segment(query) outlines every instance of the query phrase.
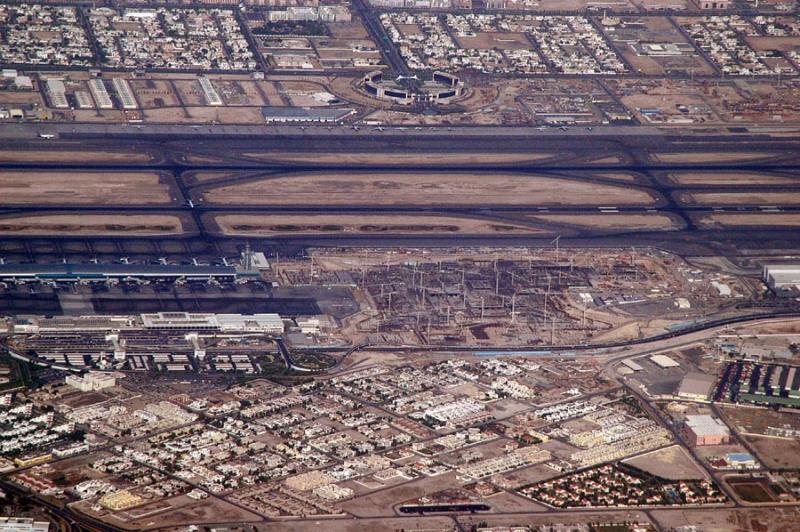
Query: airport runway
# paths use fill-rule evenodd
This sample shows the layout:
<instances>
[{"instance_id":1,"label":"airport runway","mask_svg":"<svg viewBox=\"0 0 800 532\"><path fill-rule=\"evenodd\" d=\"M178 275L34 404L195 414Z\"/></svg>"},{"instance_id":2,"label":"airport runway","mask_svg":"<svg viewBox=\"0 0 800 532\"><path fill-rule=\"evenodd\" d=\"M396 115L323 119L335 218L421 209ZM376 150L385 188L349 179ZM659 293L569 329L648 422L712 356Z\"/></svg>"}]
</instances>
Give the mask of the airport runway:
<instances>
[{"instance_id":1,"label":"airport runway","mask_svg":"<svg viewBox=\"0 0 800 532\"><path fill-rule=\"evenodd\" d=\"M783 254L800 251L800 234L793 226L697 228L696 217L711 213L800 213L800 204L688 204L675 199L680 192L800 192L800 138L747 134L736 135L676 136L643 128L613 128L613 136L580 128L570 131L527 131L510 136L484 135L481 128L442 132L443 128L378 132L319 127L302 131L285 125L286 136L274 134L281 128L268 128L269 136L228 138L220 127L216 138L187 132L183 127L169 139L127 126L94 126L72 133L73 127L49 123L62 137L50 140L21 136L3 143L5 150L65 154L52 162L7 159L0 161L0 170L162 171L174 177L178 197L172 204L147 206L54 204L0 205L0 215L47 213L169 213L190 218L197 227L183 235L171 237L133 237L0 236L0 258L8 262L117 261L122 256L143 261L162 256L180 262L194 257L209 262L236 255L245 242L281 254L301 252L305 246L409 246L550 245L553 235L474 236L445 234L405 235L362 234L292 235L270 238L225 236L208 219L219 212L255 215L283 213L292 214L444 214L507 222L531 223L527 216L546 214L665 214L679 221L679 231L579 229L558 229L563 246L652 246L692 255ZM215 205L202 202L204 188L287 174L327 169L343 172L512 172L522 175L543 175L595 183L614 183L597 173L633 172L640 177L624 186L655 195L655 204L644 206L573 206L565 204L495 205L419 205L411 198L403 205ZM750 171L779 176L785 181L779 185L679 185L664 177L673 172L702 170L725 172ZM521 163L431 163L425 154L471 154L477 152L518 154L545 153L542 159ZM314 155L420 153L419 162L409 165L315 162ZM86 151L148 154L150 160L133 164L121 159L85 162L80 153ZM200 169L240 174L203 183L192 182L185 176ZM289 153L303 154L302 164L273 161L269 157ZM0 127L0 137L17 128L31 133L30 123ZM744 151L756 154L749 159L738 161L725 158ZM659 161L654 154L679 154L668 162ZM706 153L721 154L718 158L701 156ZM528 134L539 137L534 143Z\"/></svg>"}]
</instances>

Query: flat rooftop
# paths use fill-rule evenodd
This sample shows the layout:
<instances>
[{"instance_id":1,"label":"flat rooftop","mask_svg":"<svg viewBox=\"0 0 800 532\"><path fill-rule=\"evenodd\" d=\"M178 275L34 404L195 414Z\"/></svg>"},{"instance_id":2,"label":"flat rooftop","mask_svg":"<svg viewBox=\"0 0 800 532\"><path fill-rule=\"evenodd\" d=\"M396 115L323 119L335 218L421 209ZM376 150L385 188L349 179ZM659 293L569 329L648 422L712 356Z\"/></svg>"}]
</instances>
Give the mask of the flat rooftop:
<instances>
[{"instance_id":1,"label":"flat rooftop","mask_svg":"<svg viewBox=\"0 0 800 532\"><path fill-rule=\"evenodd\" d=\"M730 432L727 426L720 420L709 415L703 414L699 415L690 415L686 416L686 424L697 436L729 436Z\"/></svg>"}]
</instances>

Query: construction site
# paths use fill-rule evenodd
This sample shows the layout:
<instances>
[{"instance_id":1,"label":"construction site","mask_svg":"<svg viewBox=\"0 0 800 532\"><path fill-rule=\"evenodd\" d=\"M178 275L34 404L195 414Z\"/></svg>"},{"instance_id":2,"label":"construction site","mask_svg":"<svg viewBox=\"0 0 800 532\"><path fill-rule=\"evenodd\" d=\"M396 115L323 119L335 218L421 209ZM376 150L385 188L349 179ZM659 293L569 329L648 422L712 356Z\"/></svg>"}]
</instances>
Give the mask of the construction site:
<instances>
[{"instance_id":1,"label":"construction site","mask_svg":"<svg viewBox=\"0 0 800 532\"><path fill-rule=\"evenodd\" d=\"M674 255L650 249L560 250L557 238L549 249L523 248L496 250L488 248L424 250L332 249L311 251L306 261L273 261L272 279L280 285L353 286L362 300L362 311L343 320L341 333L355 342L364 340L372 344L421 345L569 345L630 340L684 327L709 316L736 312L738 303L751 300L760 290L758 280L695 267Z\"/></svg>"}]
</instances>

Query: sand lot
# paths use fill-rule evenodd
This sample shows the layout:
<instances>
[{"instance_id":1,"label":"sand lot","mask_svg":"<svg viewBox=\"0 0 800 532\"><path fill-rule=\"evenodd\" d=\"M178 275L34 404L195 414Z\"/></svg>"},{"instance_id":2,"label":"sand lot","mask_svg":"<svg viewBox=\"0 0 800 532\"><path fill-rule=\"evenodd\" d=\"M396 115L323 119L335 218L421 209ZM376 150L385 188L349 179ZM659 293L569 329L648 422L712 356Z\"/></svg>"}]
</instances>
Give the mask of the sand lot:
<instances>
[{"instance_id":1,"label":"sand lot","mask_svg":"<svg viewBox=\"0 0 800 532\"><path fill-rule=\"evenodd\" d=\"M152 161L153 157L145 152L91 151L51 151L37 150L33 151L13 150L0 150L0 162L70 162L113 163L144 163Z\"/></svg>"},{"instance_id":2,"label":"sand lot","mask_svg":"<svg viewBox=\"0 0 800 532\"><path fill-rule=\"evenodd\" d=\"M300 173L210 189L204 192L204 199L210 203L272 205L474 205L554 205L558 204L581 205L651 205L655 200L649 193L633 188L549 177L490 173L388 173Z\"/></svg>"},{"instance_id":3,"label":"sand lot","mask_svg":"<svg viewBox=\"0 0 800 532\"><path fill-rule=\"evenodd\" d=\"M635 457L624 462L652 474L669 480L702 479L707 477L701 468L697 465L683 448L677 445L666 448Z\"/></svg>"},{"instance_id":4,"label":"sand lot","mask_svg":"<svg viewBox=\"0 0 800 532\"><path fill-rule=\"evenodd\" d=\"M671 163L705 163L712 161L719 163L728 162L737 162L754 161L771 158L779 154L775 153L753 152L740 152L736 153L728 152L679 152L677 153L655 153L651 154L652 159L658 162Z\"/></svg>"},{"instance_id":5,"label":"sand lot","mask_svg":"<svg viewBox=\"0 0 800 532\"><path fill-rule=\"evenodd\" d=\"M781 438L746 436L745 438L755 451L762 463L769 468L796 468L800 467L800 441Z\"/></svg>"},{"instance_id":6,"label":"sand lot","mask_svg":"<svg viewBox=\"0 0 800 532\"><path fill-rule=\"evenodd\" d=\"M130 83L143 109L177 106L180 106L180 102L175 94L169 81L161 80L143 80L131 80Z\"/></svg>"},{"instance_id":7,"label":"sand lot","mask_svg":"<svg viewBox=\"0 0 800 532\"><path fill-rule=\"evenodd\" d=\"M43 215L0 218L0 234L13 235L123 235L153 236L160 235L175 235L184 233L183 224L178 216L159 214L135 215L107 214L91 214L65 215Z\"/></svg>"},{"instance_id":8,"label":"sand lot","mask_svg":"<svg viewBox=\"0 0 800 532\"><path fill-rule=\"evenodd\" d=\"M194 184L203 183L219 179L238 177L241 177L242 173L234 171L208 171L204 170L196 171L192 170L181 175L181 179L186 183Z\"/></svg>"},{"instance_id":9,"label":"sand lot","mask_svg":"<svg viewBox=\"0 0 800 532\"><path fill-rule=\"evenodd\" d=\"M738 510L717 508L704 510L692 509L666 510L655 510L650 513L659 523L662 530L673 530L690 525L706 532L783 532L791 530L797 524L800 513L797 508L773 508L736 509Z\"/></svg>"},{"instance_id":10,"label":"sand lot","mask_svg":"<svg viewBox=\"0 0 800 532\"><path fill-rule=\"evenodd\" d=\"M620 181L630 182L634 182L638 179L648 179L641 174L637 174L625 172L602 172L604 173L591 174L592 177L596 177L606 179L610 179ZM592 161L596 163L601 161Z\"/></svg>"},{"instance_id":11,"label":"sand lot","mask_svg":"<svg viewBox=\"0 0 800 532\"><path fill-rule=\"evenodd\" d=\"M675 223L668 215L655 214L585 214L577 215L561 214L541 215L531 216L532 219L555 223L574 225L591 228L604 229L657 230L673 230L677 228Z\"/></svg>"},{"instance_id":12,"label":"sand lot","mask_svg":"<svg viewBox=\"0 0 800 532\"><path fill-rule=\"evenodd\" d=\"M155 172L108 172L38 171L34 172L18 171L0 171L0 197L5 204L21 205L30 204L95 204L102 205L125 204L159 204L171 202L170 187L162 175Z\"/></svg>"},{"instance_id":13,"label":"sand lot","mask_svg":"<svg viewBox=\"0 0 800 532\"><path fill-rule=\"evenodd\" d=\"M731 226L741 225L748 226L800 226L800 214L794 213L768 213L762 214L758 213L748 214L750 213L734 214L716 213L703 216L699 218L699 224L706 227Z\"/></svg>"},{"instance_id":14,"label":"sand lot","mask_svg":"<svg viewBox=\"0 0 800 532\"><path fill-rule=\"evenodd\" d=\"M668 176L671 181L682 184L693 185L698 185L739 184L744 185L751 184L755 185L764 184L785 184L798 183L798 180L787 177L760 173L736 172L673 172Z\"/></svg>"},{"instance_id":15,"label":"sand lot","mask_svg":"<svg viewBox=\"0 0 800 532\"><path fill-rule=\"evenodd\" d=\"M292 235L339 235L343 233L354 234L475 234L536 234L545 232L537 229L508 223L462 217L401 215L217 215L215 220L222 231L229 235L257 236Z\"/></svg>"},{"instance_id":16,"label":"sand lot","mask_svg":"<svg viewBox=\"0 0 800 532\"><path fill-rule=\"evenodd\" d=\"M547 152L511 153L491 153L485 152L463 153L329 153L294 152L290 153L260 152L262 153L242 153L243 156L255 159L278 162L334 165L339 164L354 165L352 164L421 165L480 164L509 164L539 161L550 158L557 154Z\"/></svg>"},{"instance_id":17,"label":"sand lot","mask_svg":"<svg viewBox=\"0 0 800 532\"><path fill-rule=\"evenodd\" d=\"M800 45L800 37L786 36L775 37L773 36L749 36L744 40L752 47L756 50L778 50L786 52L797 49Z\"/></svg>"},{"instance_id":18,"label":"sand lot","mask_svg":"<svg viewBox=\"0 0 800 532\"><path fill-rule=\"evenodd\" d=\"M762 192L736 192L682 193L678 195L681 202L708 205L777 205L800 204L800 192Z\"/></svg>"}]
</instances>

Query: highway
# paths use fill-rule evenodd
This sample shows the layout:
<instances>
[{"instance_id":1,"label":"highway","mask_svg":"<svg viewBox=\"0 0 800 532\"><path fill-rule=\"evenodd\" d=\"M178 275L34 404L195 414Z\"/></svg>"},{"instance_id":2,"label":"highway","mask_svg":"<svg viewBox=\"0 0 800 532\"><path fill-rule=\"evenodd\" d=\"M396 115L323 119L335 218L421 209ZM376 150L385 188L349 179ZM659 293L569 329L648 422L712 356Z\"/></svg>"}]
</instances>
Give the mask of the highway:
<instances>
[{"instance_id":1,"label":"highway","mask_svg":"<svg viewBox=\"0 0 800 532\"><path fill-rule=\"evenodd\" d=\"M371 343L362 343L355 346L312 350L317 353L341 354L337 363L327 371L336 371L342 367L345 360L353 354L363 350L379 352L404 353L459 353L478 354L482 353L513 354L525 353L529 356L556 357L598 356L606 352L612 352L621 348L640 347L647 349L654 349L662 344L700 333L722 329L735 325L743 325L778 320L800 318L800 307L792 310L780 310L746 314L718 319L700 320L694 324L680 329L646 337L623 341L593 344L551 345L479 345L454 345L445 347L437 345L382 345ZM281 338L276 340L285 365L289 368L300 371L310 371L295 364L292 359L290 351ZM15 352L3 345L15 358L46 367L50 367L54 364L48 360ZM629 352L623 356L629 357L635 354ZM75 366L76 370L90 368Z\"/></svg>"},{"instance_id":2,"label":"highway","mask_svg":"<svg viewBox=\"0 0 800 532\"><path fill-rule=\"evenodd\" d=\"M739 325L767 320L793 318L800 318L800 308L793 310L780 310L771 312L755 313L717 319L701 320L697 323L680 329L652 336L624 341L598 344L546 345L506 345L492 346L488 345L472 346L459 345L447 346L385 345L366 344L361 347L335 349L330 352L345 352L348 356L359 350L366 349L373 351L406 352L426 352L479 353L483 352L514 353L520 352L539 353L545 352L544 356L576 356L580 353L586 353L592 356L596 355L595 351L603 351L627 347L644 346L691 335L700 332L723 328L733 325Z\"/></svg>"}]
</instances>

